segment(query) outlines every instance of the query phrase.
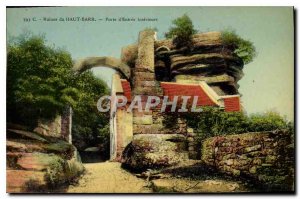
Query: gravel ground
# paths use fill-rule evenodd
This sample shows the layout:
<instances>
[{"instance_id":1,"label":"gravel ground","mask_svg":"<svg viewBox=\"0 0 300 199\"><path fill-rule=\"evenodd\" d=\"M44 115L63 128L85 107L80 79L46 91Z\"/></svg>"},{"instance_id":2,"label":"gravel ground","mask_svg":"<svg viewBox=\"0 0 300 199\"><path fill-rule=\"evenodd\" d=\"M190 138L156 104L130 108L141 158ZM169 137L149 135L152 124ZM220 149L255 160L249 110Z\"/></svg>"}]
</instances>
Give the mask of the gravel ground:
<instances>
[{"instance_id":1,"label":"gravel ground","mask_svg":"<svg viewBox=\"0 0 300 199\"><path fill-rule=\"evenodd\" d=\"M64 191L68 193L151 193L155 192L162 193L178 192L183 193L193 193L236 192L249 192L250 190L245 187L243 183L231 180L218 179L218 178L208 180L206 179L194 179L167 177L167 175L161 179L154 179L150 183L142 178L138 178L131 173L121 168L121 164L117 162L108 162L94 163L85 163L86 172L76 185L71 185Z\"/></svg>"},{"instance_id":2,"label":"gravel ground","mask_svg":"<svg viewBox=\"0 0 300 199\"><path fill-rule=\"evenodd\" d=\"M121 168L121 164L117 162L103 162L99 163L89 163L84 165L87 171L85 175L80 179L78 185L70 185L66 192L70 193L152 193L151 189L146 187L147 184L145 180L138 178L132 174Z\"/></svg>"}]
</instances>

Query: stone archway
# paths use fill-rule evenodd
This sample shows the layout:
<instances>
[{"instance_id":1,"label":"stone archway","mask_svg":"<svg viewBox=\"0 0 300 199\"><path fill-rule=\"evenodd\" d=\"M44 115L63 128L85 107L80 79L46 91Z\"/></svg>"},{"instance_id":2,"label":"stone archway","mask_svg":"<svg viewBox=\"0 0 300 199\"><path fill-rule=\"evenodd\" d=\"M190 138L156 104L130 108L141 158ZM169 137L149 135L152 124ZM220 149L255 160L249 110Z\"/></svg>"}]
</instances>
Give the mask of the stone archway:
<instances>
[{"instance_id":1,"label":"stone archway","mask_svg":"<svg viewBox=\"0 0 300 199\"><path fill-rule=\"evenodd\" d=\"M113 57L109 57L103 56L105 57L89 57L76 61L73 67L73 69L76 73L80 73L86 70L90 69L94 67L108 67L116 70L120 75L122 77L128 80L131 78L131 71L130 67L122 62L120 61L122 60Z\"/></svg>"},{"instance_id":2,"label":"stone archway","mask_svg":"<svg viewBox=\"0 0 300 199\"><path fill-rule=\"evenodd\" d=\"M77 60L73 66L73 70L75 74L79 74L83 72L92 68L99 67L107 67L115 70L118 74L113 76L112 79L113 84L111 89L112 95L116 95L117 92L115 87L116 83L113 82L116 81L114 77L118 77L119 82L118 82L120 85L120 77L129 81L130 81L131 75L131 68L126 64L125 64L119 59L112 57L108 57L104 56L102 57L87 57L83 59ZM110 150L110 159L114 159L116 158L117 148L117 143L116 133L117 129L116 116L117 113L112 111L108 114L110 114Z\"/></svg>"}]
</instances>

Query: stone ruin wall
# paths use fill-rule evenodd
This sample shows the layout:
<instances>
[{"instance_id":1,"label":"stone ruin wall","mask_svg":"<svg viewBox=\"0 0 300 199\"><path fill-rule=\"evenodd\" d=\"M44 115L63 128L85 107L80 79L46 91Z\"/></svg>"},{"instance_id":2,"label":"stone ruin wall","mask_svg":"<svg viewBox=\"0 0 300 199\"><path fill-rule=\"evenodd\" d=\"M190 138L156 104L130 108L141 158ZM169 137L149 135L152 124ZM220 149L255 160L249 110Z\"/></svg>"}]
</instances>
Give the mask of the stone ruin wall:
<instances>
[{"instance_id":1,"label":"stone ruin wall","mask_svg":"<svg viewBox=\"0 0 300 199\"><path fill-rule=\"evenodd\" d=\"M146 103L147 96L157 96L163 99L163 93L159 83L157 80L155 72L156 68L155 61L155 41L154 32L145 31L140 33L139 37L138 50L138 54L133 71L133 83L132 81L133 89L133 95L138 95L142 96L143 109ZM164 117L164 113L159 112L161 108L159 104L157 107L153 108L148 112L144 111L139 113L138 110L133 110L133 134L181 134L186 132L185 128L185 124L179 119L174 123L179 124L180 128L175 130L166 128L163 124Z\"/></svg>"},{"instance_id":2,"label":"stone ruin wall","mask_svg":"<svg viewBox=\"0 0 300 199\"><path fill-rule=\"evenodd\" d=\"M163 124L164 114L160 112L160 105L148 111L138 112L138 110L133 110L133 138L131 143L125 150L123 154L123 162L130 167L137 169L165 166L178 163L182 159L187 158L185 143L185 136L181 134L178 130L172 130L165 128ZM159 83L156 78L155 70L155 33L152 31L144 31L139 34L138 46L133 46L133 52L137 53L137 56L131 56L131 58L136 59L135 64L132 69L132 73L133 75L131 84L132 86L132 96L137 95L141 95L143 108L146 104L147 96L158 96L163 98L163 93ZM130 57L131 53L123 49L122 54L124 62L124 55ZM185 131L186 127L181 129ZM130 64L130 61L125 62Z\"/></svg>"},{"instance_id":3,"label":"stone ruin wall","mask_svg":"<svg viewBox=\"0 0 300 199\"><path fill-rule=\"evenodd\" d=\"M272 132L255 132L242 134L221 136L205 139L202 143L202 147L201 151L202 155L202 159L206 164L211 166L224 173L238 177L248 177L258 184L260 184L265 190L291 190L293 186L294 166L294 146L292 142L290 132L282 131L274 131Z\"/></svg>"},{"instance_id":4,"label":"stone ruin wall","mask_svg":"<svg viewBox=\"0 0 300 199\"><path fill-rule=\"evenodd\" d=\"M34 132L41 134L41 135L53 137L60 138L70 143L72 143L72 135L71 137L72 129L72 110L70 107L66 107L64 111L61 115L57 115L54 119L51 120L47 119L39 119L37 127L34 130Z\"/></svg>"}]
</instances>

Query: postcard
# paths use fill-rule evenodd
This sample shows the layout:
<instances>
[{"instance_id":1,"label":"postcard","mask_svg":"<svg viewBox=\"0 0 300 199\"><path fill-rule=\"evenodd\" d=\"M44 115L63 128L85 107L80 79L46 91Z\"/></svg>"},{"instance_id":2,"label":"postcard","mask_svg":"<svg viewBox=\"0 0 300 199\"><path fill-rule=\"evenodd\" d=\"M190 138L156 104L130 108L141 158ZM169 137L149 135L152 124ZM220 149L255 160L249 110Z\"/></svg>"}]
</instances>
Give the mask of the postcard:
<instances>
[{"instance_id":1,"label":"postcard","mask_svg":"<svg viewBox=\"0 0 300 199\"><path fill-rule=\"evenodd\" d=\"M7 7L7 30L6 157L6 193L160 193L186 194L221 193L295 193L295 176L294 77L294 7L102 7Z\"/></svg>"}]
</instances>

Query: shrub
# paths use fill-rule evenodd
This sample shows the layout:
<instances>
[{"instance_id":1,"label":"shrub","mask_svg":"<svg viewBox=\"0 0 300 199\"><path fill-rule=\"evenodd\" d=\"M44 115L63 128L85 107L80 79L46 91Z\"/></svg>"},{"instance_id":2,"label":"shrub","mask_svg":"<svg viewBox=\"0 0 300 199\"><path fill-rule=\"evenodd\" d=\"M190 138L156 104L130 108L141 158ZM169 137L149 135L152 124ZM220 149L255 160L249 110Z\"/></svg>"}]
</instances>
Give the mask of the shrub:
<instances>
[{"instance_id":1,"label":"shrub","mask_svg":"<svg viewBox=\"0 0 300 199\"><path fill-rule=\"evenodd\" d=\"M200 140L210 137L226 134L233 134L242 133L246 131L248 124L247 116L240 112L225 112L216 108L204 107L202 113L187 113L185 116L188 126L194 128L197 133Z\"/></svg>"},{"instance_id":2,"label":"shrub","mask_svg":"<svg viewBox=\"0 0 300 199\"><path fill-rule=\"evenodd\" d=\"M239 35L237 35L235 31L231 30L224 30L226 31L222 31L221 36L222 43L227 46L234 48L234 53L241 58L244 62L244 64L247 64L253 61L257 54L256 49L252 42L247 40L242 39Z\"/></svg>"},{"instance_id":3,"label":"shrub","mask_svg":"<svg viewBox=\"0 0 300 199\"><path fill-rule=\"evenodd\" d=\"M276 130L281 129L288 129L293 134L293 123L287 121L284 117L280 116L277 112L270 111L263 114L255 114L248 116L242 112L225 112L216 108L205 107L201 113L187 113L183 116L187 121L187 125L195 130L196 133L199 140L202 140L208 137L212 137L222 135L233 134L237 134L249 132L268 131Z\"/></svg>"},{"instance_id":4,"label":"shrub","mask_svg":"<svg viewBox=\"0 0 300 199\"><path fill-rule=\"evenodd\" d=\"M64 172L66 165L65 167L66 162L62 159L60 158L56 161L54 161L50 163L46 171L45 178L45 180L48 186L51 187L55 187L60 184L64 183L63 178L65 171Z\"/></svg>"},{"instance_id":5,"label":"shrub","mask_svg":"<svg viewBox=\"0 0 300 199\"><path fill-rule=\"evenodd\" d=\"M264 131L269 131L279 129L289 129L290 127L289 128L290 125L285 118L281 116L276 112L274 112L270 111L263 114L256 114L250 115L249 120L251 121L249 124L248 130L253 132Z\"/></svg>"},{"instance_id":6,"label":"shrub","mask_svg":"<svg viewBox=\"0 0 300 199\"><path fill-rule=\"evenodd\" d=\"M173 39L173 44L177 47L181 47L185 46L189 47L192 43L192 35L196 33L197 32L194 28L193 24L191 20L188 16L189 15L184 14L184 15L172 21L172 23L176 26L169 29L169 32L165 33L166 38L170 38Z\"/></svg>"}]
</instances>

